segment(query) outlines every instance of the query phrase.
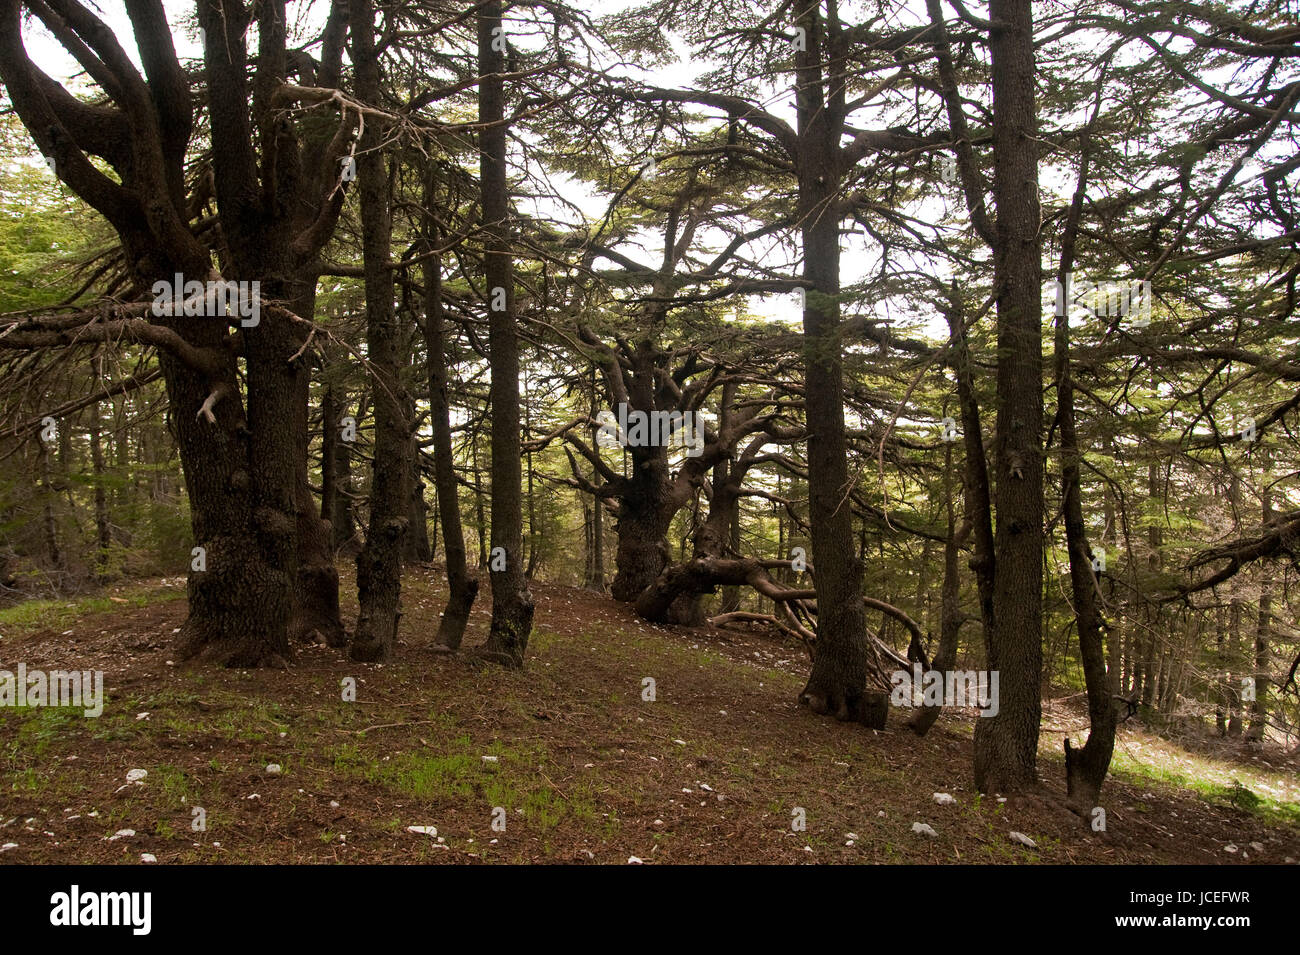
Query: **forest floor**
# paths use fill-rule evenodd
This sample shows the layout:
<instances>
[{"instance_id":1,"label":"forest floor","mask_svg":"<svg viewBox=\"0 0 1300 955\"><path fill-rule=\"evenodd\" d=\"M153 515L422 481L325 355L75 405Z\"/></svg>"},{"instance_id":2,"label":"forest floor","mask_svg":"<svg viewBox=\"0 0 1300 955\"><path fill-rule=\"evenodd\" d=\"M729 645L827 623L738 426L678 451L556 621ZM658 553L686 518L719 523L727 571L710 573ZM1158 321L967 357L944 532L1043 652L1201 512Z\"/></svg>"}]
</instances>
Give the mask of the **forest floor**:
<instances>
[{"instance_id":1,"label":"forest floor","mask_svg":"<svg viewBox=\"0 0 1300 955\"><path fill-rule=\"evenodd\" d=\"M443 862L756 863L1279 863L1300 861L1300 780L1295 759L1275 750L1184 748L1127 724L1102 798L1107 831L1093 832L1065 808L1061 738L1080 740L1085 722L1076 699L1045 702L1039 792L1005 801L976 794L971 782L973 711L946 712L926 738L916 739L895 710L884 733L816 717L794 704L808 668L802 648L758 633L654 627L610 599L566 587L534 584L537 614L524 672L478 667L429 649L444 598L440 569L414 566L405 577L403 639L394 663L352 664L343 651L308 645L288 671L221 670L173 664L168 646L186 613L183 578L124 585L89 600L21 604L0 612L0 668L104 670L106 706L98 719L65 708L0 709L0 863L138 863L147 852L163 863ZM489 600L480 598L464 643L471 648L487 635ZM355 590L344 581L345 617L355 616ZM357 680L356 702L341 699L346 677ZM643 701L644 678L653 678L656 699ZM1012 830L1028 835L1036 849L1010 840ZM913 822L926 822L937 835L916 834Z\"/></svg>"}]
</instances>

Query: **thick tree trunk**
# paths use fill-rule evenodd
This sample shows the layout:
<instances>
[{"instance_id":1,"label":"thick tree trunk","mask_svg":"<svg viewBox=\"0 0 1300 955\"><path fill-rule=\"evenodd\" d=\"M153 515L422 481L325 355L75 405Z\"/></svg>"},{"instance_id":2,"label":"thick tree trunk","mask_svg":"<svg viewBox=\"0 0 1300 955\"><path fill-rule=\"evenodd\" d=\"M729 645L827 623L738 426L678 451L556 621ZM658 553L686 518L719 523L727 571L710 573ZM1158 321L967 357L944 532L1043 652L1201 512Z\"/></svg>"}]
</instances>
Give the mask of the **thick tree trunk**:
<instances>
[{"instance_id":1,"label":"thick tree trunk","mask_svg":"<svg viewBox=\"0 0 1300 955\"><path fill-rule=\"evenodd\" d=\"M628 448L633 470L629 477L630 487L620 498L620 508L616 525L617 547L615 560L617 571L610 590L614 599L625 602L634 601L646 587L650 586L671 560L666 538L674 512L664 505L667 465L655 452L663 449L647 448Z\"/></svg>"},{"instance_id":2,"label":"thick tree trunk","mask_svg":"<svg viewBox=\"0 0 1300 955\"><path fill-rule=\"evenodd\" d=\"M995 450L996 566L994 593L996 617L992 631L986 635L988 667L1000 672L1000 707L996 716L976 721L974 779L981 792L1007 792L1035 784L1037 748L1041 718L1043 507L1041 300L1041 216L1038 198L1038 164L1032 0L991 0L990 19L997 25L991 33L994 153L994 194L997 212L994 280L997 291L997 429Z\"/></svg>"},{"instance_id":3,"label":"thick tree trunk","mask_svg":"<svg viewBox=\"0 0 1300 955\"><path fill-rule=\"evenodd\" d=\"M489 300L489 350L490 366L492 522L491 535L492 551L503 559L504 569L492 571L492 623L487 641L479 651L483 657L513 668L522 667L535 609L523 570L519 364L513 271L510 244L505 97L502 75L505 71L505 39L501 0L489 0L479 9L478 26L481 215L485 237L485 283Z\"/></svg>"},{"instance_id":4,"label":"thick tree trunk","mask_svg":"<svg viewBox=\"0 0 1300 955\"><path fill-rule=\"evenodd\" d=\"M479 585L478 578L469 574L460 510L459 493L451 436L448 362L442 310L440 258L430 258L424 266L426 354L437 501L441 520L449 590L448 601L441 618L437 639L439 644L453 651L459 649ZM426 195L426 208L432 208L433 191L431 179ZM428 236L428 244L435 247L440 236L435 231Z\"/></svg>"},{"instance_id":5,"label":"thick tree trunk","mask_svg":"<svg viewBox=\"0 0 1300 955\"><path fill-rule=\"evenodd\" d=\"M362 222L362 239L367 315L367 361L374 387L374 457L366 544L356 559L359 613L350 651L352 660L375 661L389 659L395 646L399 624L403 541L409 527L411 434L403 409L405 394L399 376L398 331L394 308L394 286L390 262L391 222L386 164L381 149L384 131L374 119L366 123L356 160ZM351 37L358 99L376 105L381 99L380 69L374 43L374 10L371 0L351 0Z\"/></svg>"}]
</instances>

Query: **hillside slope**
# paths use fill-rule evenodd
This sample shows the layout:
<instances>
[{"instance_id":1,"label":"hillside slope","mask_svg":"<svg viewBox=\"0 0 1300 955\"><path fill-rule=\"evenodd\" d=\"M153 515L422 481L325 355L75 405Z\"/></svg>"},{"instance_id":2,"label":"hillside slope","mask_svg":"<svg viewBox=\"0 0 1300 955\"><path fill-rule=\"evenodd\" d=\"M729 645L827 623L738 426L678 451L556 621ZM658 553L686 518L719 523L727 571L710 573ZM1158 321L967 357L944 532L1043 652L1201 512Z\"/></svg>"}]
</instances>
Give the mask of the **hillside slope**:
<instances>
[{"instance_id":1,"label":"hillside slope","mask_svg":"<svg viewBox=\"0 0 1300 955\"><path fill-rule=\"evenodd\" d=\"M1122 731L1114 775L1104 790L1107 832L1092 833L1062 807L1061 731L1077 731L1077 715L1062 705L1045 707L1041 794L1005 802L977 796L970 782L972 714L945 714L926 739L915 739L896 712L883 734L815 717L794 705L807 665L801 649L757 635L654 627L611 600L563 587L536 585L536 628L524 673L474 667L428 649L444 596L439 569L416 567L404 584L404 640L396 663L362 666L325 647L305 647L289 671L219 671L171 664L166 643L185 615L182 581L120 589L111 609L47 608L44 622L0 623L0 668L103 669L108 700L101 718L48 709L0 709L0 846L0 862L139 862L145 852L164 862L491 862L826 863L1056 862L1275 863L1300 860L1300 791L1294 767L1202 760L1138 731ZM488 621L486 599L479 602L465 644L481 643ZM343 701L340 684L355 677L356 702ZM1012 842L1010 831L1028 834L1037 849ZM643 700L644 678L654 679L655 701ZM926 822L937 835L913 833L913 822ZM148 771L141 783L127 783L132 769ZM410 826L436 826L437 835L407 831ZM934 793L952 794L955 804L936 804ZM1196 788L1174 785L1177 770Z\"/></svg>"}]
</instances>

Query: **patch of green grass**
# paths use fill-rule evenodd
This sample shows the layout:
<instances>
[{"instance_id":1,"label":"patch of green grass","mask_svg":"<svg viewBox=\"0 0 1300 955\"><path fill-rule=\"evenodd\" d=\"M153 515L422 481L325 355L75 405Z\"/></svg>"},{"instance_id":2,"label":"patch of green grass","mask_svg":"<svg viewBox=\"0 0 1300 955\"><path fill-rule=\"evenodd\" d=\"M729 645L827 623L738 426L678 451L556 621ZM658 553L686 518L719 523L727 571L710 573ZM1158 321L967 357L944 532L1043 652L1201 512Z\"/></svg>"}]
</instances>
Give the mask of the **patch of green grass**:
<instances>
[{"instance_id":1,"label":"patch of green grass","mask_svg":"<svg viewBox=\"0 0 1300 955\"><path fill-rule=\"evenodd\" d=\"M1271 823L1281 823L1300 827L1300 803L1260 795L1233 775L1233 768L1201 760L1184 760L1186 772L1141 761L1117 752L1111 768L1114 775L1135 782L1154 783L1191 792L1210 804L1235 808ZM1149 811L1149 807L1138 801L1136 808L1139 812Z\"/></svg>"},{"instance_id":2,"label":"patch of green grass","mask_svg":"<svg viewBox=\"0 0 1300 955\"><path fill-rule=\"evenodd\" d=\"M118 600L102 595L85 596L71 601L64 599L38 599L28 600L0 610L0 630L9 636L21 636L47 629L66 629L81 618L90 614L116 612L125 607L139 607L185 598L185 590L153 583L129 587L114 595Z\"/></svg>"}]
</instances>

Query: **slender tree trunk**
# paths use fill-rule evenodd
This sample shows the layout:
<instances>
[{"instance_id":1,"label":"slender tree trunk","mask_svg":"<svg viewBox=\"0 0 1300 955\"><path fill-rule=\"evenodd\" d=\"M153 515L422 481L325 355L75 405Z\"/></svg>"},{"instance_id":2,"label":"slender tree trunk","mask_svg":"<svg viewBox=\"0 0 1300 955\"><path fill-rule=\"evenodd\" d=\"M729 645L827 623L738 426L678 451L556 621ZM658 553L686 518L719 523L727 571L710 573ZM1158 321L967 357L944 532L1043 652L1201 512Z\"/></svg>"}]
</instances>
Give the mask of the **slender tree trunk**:
<instances>
[{"instance_id":1,"label":"slender tree trunk","mask_svg":"<svg viewBox=\"0 0 1300 955\"><path fill-rule=\"evenodd\" d=\"M448 601L441 619L437 639L439 644L453 651L459 649L479 585L478 578L469 574L460 510L459 493L451 436L448 360L442 309L441 280L441 259L431 257L424 266L425 294L425 335L437 503L441 520L449 590ZM440 237L431 227L427 242L436 249ZM425 200L426 208L432 208L433 191L431 178Z\"/></svg>"},{"instance_id":2,"label":"slender tree trunk","mask_svg":"<svg viewBox=\"0 0 1300 955\"><path fill-rule=\"evenodd\" d=\"M599 593L606 593L606 574L604 548L604 503L602 498L592 496L590 571L584 587ZM596 371L594 366L591 373L590 390L590 415L594 423L599 410L599 403L596 385ZM592 448L599 449L598 439L599 427L593 423L590 429L589 440ZM599 479L599 475L593 464L591 479L594 485Z\"/></svg>"},{"instance_id":3,"label":"slender tree trunk","mask_svg":"<svg viewBox=\"0 0 1300 955\"><path fill-rule=\"evenodd\" d=\"M961 622L959 558L960 549L970 532L971 524L967 520L959 531L957 524L952 482L953 448L949 443L944 451L944 485L947 531L943 552L944 568L941 596L941 616L939 645L932 663L932 669L945 674L955 668L959 644L959 634ZM943 706L922 706L914 711L909 721L909 728L919 736L924 736L936 721Z\"/></svg>"},{"instance_id":4,"label":"slender tree trunk","mask_svg":"<svg viewBox=\"0 0 1300 955\"><path fill-rule=\"evenodd\" d=\"M1254 648L1254 684L1255 698L1251 706L1251 719L1246 735L1246 740L1258 742L1265 738L1267 727L1267 698L1269 663L1269 639L1271 628L1273 581L1270 567L1265 563L1261 575L1258 617ZM1266 485L1262 494L1262 526L1267 529L1272 519L1272 504L1271 487Z\"/></svg>"},{"instance_id":5,"label":"slender tree trunk","mask_svg":"<svg viewBox=\"0 0 1300 955\"><path fill-rule=\"evenodd\" d=\"M522 535L519 361L510 239L504 85L506 35L502 27L502 0L489 0L479 9L478 26L481 215L485 237L485 283L489 299L489 329L492 474L492 514L491 541L494 553L503 557L503 570L493 568L491 630L479 654L514 669L523 665L535 607L523 571Z\"/></svg>"},{"instance_id":6,"label":"slender tree trunk","mask_svg":"<svg viewBox=\"0 0 1300 955\"><path fill-rule=\"evenodd\" d=\"M383 130L373 119L365 124L356 159L357 182L361 200L362 238L367 316L367 363L374 386L374 456L369 521L365 544L357 558L359 614L349 655L356 661L388 660L395 646L400 617L400 594L403 540L408 529L411 434L403 412L405 394L400 381L393 277L390 268L391 219L386 164L381 149ZM351 0L351 33L357 95L362 102L379 104L382 94L379 63L374 41L374 10L371 0Z\"/></svg>"},{"instance_id":7,"label":"slender tree trunk","mask_svg":"<svg viewBox=\"0 0 1300 955\"><path fill-rule=\"evenodd\" d=\"M976 721L974 779L981 792L1008 792L1035 784L1037 748L1041 718L1043 513L1041 263L1041 216L1038 198L1038 161L1032 0L991 0L990 19L997 25L991 32L995 201L997 213L995 263L998 362L995 506L996 520L995 626L987 636L988 667L1000 672L1000 707L996 716Z\"/></svg>"},{"instance_id":8,"label":"slender tree trunk","mask_svg":"<svg viewBox=\"0 0 1300 955\"><path fill-rule=\"evenodd\" d=\"M54 486L49 448L43 440L38 440L38 470L41 475L42 526L47 561L50 568L56 575L64 569L64 560L58 541L57 522L54 507L57 492ZM61 430L69 426L65 420L57 425Z\"/></svg>"},{"instance_id":9,"label":"slender tree trunk","mask_svg":"<svg viewBox=\"0 0 1300 955\"><path fill-rule=\"evenodd\" d=\"M101 436L100 406L97 402L91 409L90 444L94 484L94 519L96 530L95 574L98 579L102 581L107 577L110 552L112 542L111 527L106 490L104 486L106 471Z\"/></svg>"},{"instance_id":10,"label":"slender tree trunk","mask_svg":"<svg viewBox=\"0 0 1300 955\"><path fill-rule=\"evenodd\" d=\"M1072 364L1070 354L1069 303L1062 294L1057 312L1054 347L1057 408L1061 455L1062 507L1066 535L1072 598L1085 681L1090 731L1082 751L1072 749L1068 737L1064 743L1068 800L1075 811L1086 818L1097 802L1113 753L1116 719L1111 678L1107 673L1099 598L1100 579L1092 570L1092 550L1088 542L1083 515L1079 444L1076 428ZM1057 286L1064 287L1073 268L1076 236L1087 181L1090 144L1085 142L1078 185L1066 221Z\"/></svg>"},{"instance_id":11,"label":"slender tree trunk","mask_svg":"<svg viewBox=\"0 0 1300 955\"><path fill-rule=\"evenodd\" d=\"M340 438L337 422L341 414L335 400L333 385L327 383L322 386L320 408L322 432L320 468L322 477L320 510L323 519L329 522L331 529L331 545L335 548L339 546L337 512L339 497L337 482L338 445Z\"/></svg>"},{"instance_id":12,"label":"slender tree trunk","mask_svg":"<svg viewBox=\"0 0 1300 955\"><path fill-rule=\"evenodd\" d=\"M809 680L797 700L814 712L883 727L888 707L886 694L868 691L869 660L862 596L862 567L854 547L843 399L842 343L840 330L839 149L842 116L829 114L836 98L827 99L823 66L829 46L819 7L811 4L800 12L797 23L805 31L806 49L796 53L798 144L798 208L804 264L805 293L803 350L806 415L810 431L808 442L809 512L818 612L816 649Z\"/></svg>"},{"instance_id":13,"label":"slender tree trunk","mask_svg":"<svg viewBox=\"0 0 1300 955\"><path fill-rule=\"evenodd\" d=\"M488 557L487 540L488 528L484 505L485 497L482 481L482 472L480 468L478 448L481 435L474 432L471 436L472 448L472 457L471 464L475 493L475 507L478 554L478 568L480 572L486 569L488 565Z\"/></svg>"}]
</instances>

